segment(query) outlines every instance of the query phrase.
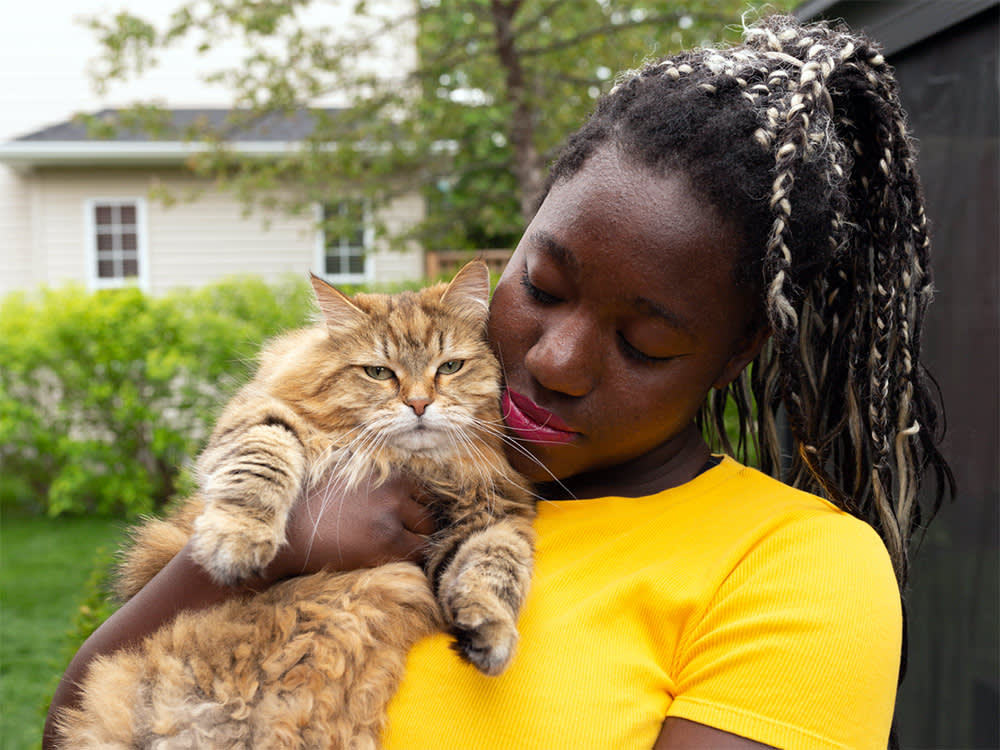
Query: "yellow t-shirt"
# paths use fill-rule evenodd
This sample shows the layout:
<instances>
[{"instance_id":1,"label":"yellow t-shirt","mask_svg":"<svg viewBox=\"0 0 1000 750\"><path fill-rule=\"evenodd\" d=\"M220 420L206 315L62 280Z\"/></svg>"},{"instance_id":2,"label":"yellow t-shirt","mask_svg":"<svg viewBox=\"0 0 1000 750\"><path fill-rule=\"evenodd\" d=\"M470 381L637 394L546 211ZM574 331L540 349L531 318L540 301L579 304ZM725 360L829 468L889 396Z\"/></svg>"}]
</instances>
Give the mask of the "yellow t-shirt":
<instances>
[{"instance_id":1,"label":"yellow t-shirt","mask_svg":"<svg viewBox=\"0 0 1000 750\"><path fill-rule=\"evenodd\" d=\"M501 677L485 677L457 657L444 634L425 639L412 651L402 687L390 706L386 750L499 750L576 748L617 750L652 747L665 716L682 717L782 748L885 748L893 709L901 642L900 599L887 552L872 528L819 498L790 488L728 458L687 484L652 496L541 503L537 523L537 562L531 589L519 622L521 638L513 663Z\"/></svg>"}]
</instances>

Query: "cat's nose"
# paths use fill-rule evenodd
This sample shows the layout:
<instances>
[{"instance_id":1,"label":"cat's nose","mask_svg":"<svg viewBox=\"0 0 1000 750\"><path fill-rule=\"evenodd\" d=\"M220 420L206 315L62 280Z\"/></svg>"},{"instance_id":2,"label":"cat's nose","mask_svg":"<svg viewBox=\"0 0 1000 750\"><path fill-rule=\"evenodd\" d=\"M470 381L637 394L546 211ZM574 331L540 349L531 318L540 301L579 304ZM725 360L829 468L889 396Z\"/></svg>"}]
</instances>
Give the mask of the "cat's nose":
<instances>
[{"instance_id":1,"label":"cat's nose","mask_svg":"<svg viewBox=\"0 0 1000 750\"><path fill-rule=\"evenodd\" d=\"M414 397L406 400L406 404L412 408L417 416L422 416L424 413L427 406L432 403L432 399L420 397Z\"/></svg>"}]
</instances>

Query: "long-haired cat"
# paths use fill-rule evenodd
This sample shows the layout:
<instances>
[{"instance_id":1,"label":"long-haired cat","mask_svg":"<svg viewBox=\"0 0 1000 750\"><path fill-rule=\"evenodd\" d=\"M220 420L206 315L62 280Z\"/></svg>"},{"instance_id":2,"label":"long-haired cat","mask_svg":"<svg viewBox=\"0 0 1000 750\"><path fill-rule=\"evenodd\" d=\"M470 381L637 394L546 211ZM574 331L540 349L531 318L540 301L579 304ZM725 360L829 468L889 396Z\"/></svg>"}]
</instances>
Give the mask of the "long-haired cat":
<instances>
[{"instance_id":1,"label":"long-haired cat","mask_svg":"<svg viewBox=\"0 0 1000 750\"><path fill-rule=\"evenodd\" d=\"M516 621L532 572L534 507L527 487L503 455L498 392L499 367L484 338L490 277L484 263L474 262L463 268L450 284L394 295L360 294L351 299L314 277L313 285L323 317L319 325L282 336L263 350L256 376L228 404L198 462L199 490L171 517L144 523L124 557L120 587L127 598L136 592L191 539L194 558L219 582L238 583L270 563L284 539L289 510L301 493L324 476L336 476L332 491L369 482L376 486L396 472L407 472L424 485L438 526L423 570L409 563L393 563L362 571L305 575L201 611L183 612L136 648L97 659L87 673L80 705L61 715L62 748L375 748L384 727L386 703L396 691L408 650L420 638L443 627L453 633L457 652L486 674L499 674L509 662L517 640Z\"/></svg>"}]
</instances>

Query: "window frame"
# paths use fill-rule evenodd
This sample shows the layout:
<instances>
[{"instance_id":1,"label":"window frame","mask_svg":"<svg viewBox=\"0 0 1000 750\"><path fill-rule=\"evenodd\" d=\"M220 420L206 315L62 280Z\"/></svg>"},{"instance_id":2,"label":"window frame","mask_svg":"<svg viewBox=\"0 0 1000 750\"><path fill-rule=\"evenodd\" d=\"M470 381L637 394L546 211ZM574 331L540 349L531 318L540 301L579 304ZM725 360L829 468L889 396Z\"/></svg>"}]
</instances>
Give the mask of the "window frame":
<instances>
[{"instance_id":1,"label":"window frame","mask_svg":"<svg viewBox=\"0 0 1000 750\"><path fill-rule=\"evenodd\" d=\"M84 222L88 288L92 290L123 288L131 286L137 286L144 291L149 291L149 261L146 199L138 196L103 196L84 199ZM101 277L98 270L99 254L97 238L98 223L95 216L97 208L103 206L134 206L135 212L136 262L138 267L136 276Z\"/></svg>"},{"instance_id":2,"label":"window frame","mask_svg":"<svg viewBox=\"0 0 1000 750\"><path fill-rule=\"evenodd\" d=\"M314 264L316 275L333 284L353 284L372 283L374 275L373 249L374 241L374 230L369 201L355 198L345 198L324 204L318 202L314 206L314 214L317 226ZM360 204L362 211L362 235L363 271L359 273L326 273L327 250L326 231L324 227L325 207L350 203Z\"/></svg>"}]
</instances>

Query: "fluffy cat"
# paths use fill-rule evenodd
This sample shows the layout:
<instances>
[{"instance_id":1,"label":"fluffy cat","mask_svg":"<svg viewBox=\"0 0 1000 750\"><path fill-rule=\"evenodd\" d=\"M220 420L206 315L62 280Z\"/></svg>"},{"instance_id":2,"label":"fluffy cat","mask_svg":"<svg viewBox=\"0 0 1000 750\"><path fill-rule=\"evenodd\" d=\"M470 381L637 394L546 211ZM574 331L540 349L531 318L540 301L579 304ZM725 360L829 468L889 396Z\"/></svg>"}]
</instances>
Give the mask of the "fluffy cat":
<instances>
[{"instance_id":1,"label":"fluffy cat","mask_svg":"<svg viewBox=\"0 0 1000 750\"><path fill-rule=\"evenodd\" d=\"M305 575L202 611L184 612L135 648L95 660L84 682L81 705L60 716L64 748L376 748L385 722L385 706L397 688L409 647L427 634L447 627L459 654L486 674L499 674L511 659L517 639L516 621L532 572L534 507L527 487L503 457L498 391L499 367L484 338L490 277L485 265L476 261L463 268L451 283L396 295L360 294L351 299L314 277L313 283L323 322L279 338L263 350L255 377L227 406L198 462L199 490L167 519L149 521L138 529L122 563L120 589L125 598L134 594L191 539L194 558L219 582L238 583L267 566L283 542L289 510L302 491L333 471L336 488L383 482L394 472L407 472L425 485L438 526L423 571L410 563L393 563L362 571Z\"/></svg>"}]
</instances>

